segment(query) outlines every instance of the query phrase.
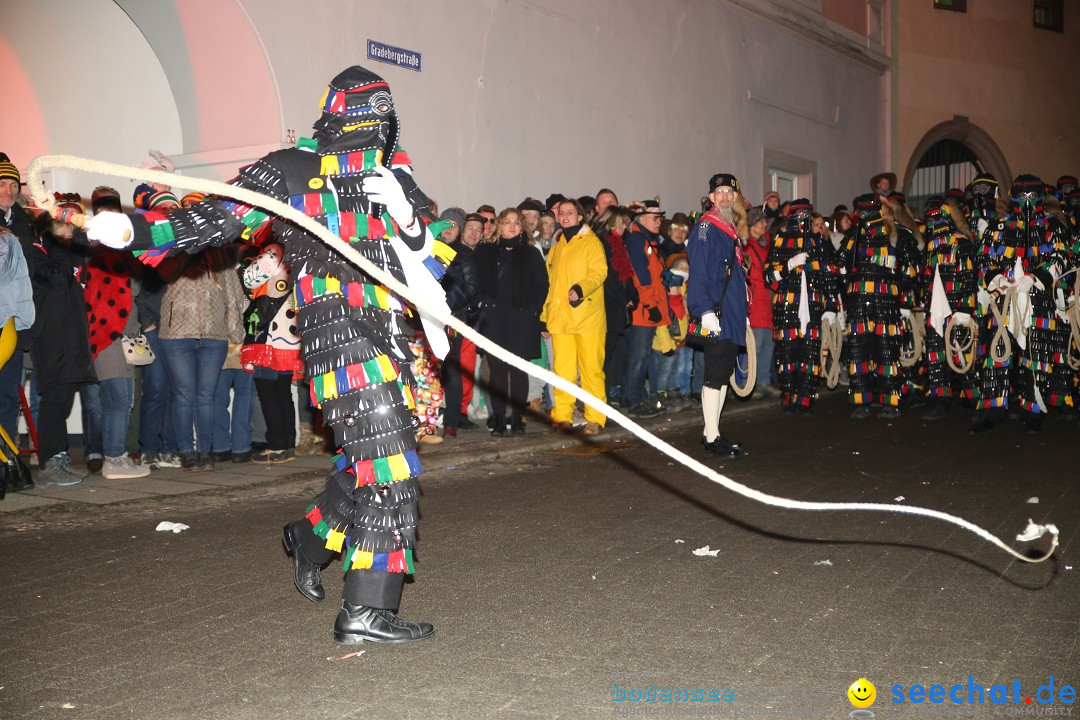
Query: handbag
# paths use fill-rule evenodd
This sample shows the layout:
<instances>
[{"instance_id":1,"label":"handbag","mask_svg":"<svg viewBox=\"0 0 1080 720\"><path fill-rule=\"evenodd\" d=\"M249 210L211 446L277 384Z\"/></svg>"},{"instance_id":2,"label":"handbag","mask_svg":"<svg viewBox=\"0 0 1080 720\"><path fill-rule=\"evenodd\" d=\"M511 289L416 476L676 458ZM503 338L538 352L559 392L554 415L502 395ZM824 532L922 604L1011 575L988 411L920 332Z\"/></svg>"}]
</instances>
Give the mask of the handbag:
<instances>
[{"instance_id":1,"label":"handbag","mask_svg":"<svg viewBox=\"0 0 1080 720\"><path fill-rule=\"evenodd\" d=\"M121 341L125 359L129 365L138 366L143 366L153 363L156 359L154 354L145 335L141 334L134 337L122 336Z\"/></svg>"}]
</instances>

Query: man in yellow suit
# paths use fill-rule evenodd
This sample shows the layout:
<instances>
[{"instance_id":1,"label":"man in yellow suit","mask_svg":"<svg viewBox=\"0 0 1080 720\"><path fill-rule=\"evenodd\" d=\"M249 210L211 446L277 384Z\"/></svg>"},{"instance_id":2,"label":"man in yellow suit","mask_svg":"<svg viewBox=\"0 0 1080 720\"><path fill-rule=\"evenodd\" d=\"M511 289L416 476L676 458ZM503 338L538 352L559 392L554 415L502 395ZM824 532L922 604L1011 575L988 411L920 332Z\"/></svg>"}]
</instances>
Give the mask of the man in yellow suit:
<instances>
[{"instance_id":1,"label":"man in yellow suit","mask_svg":"<svg viewBox=\"0 0 1080 720\"><path fill-rule=\"evenodd\" d=\"M556 206L556 216L560 226L547 259L549 291L541 317L552 340L554 373L574 384L580 375L581 388L606 402L604 367L606 323L603 285L608 271L608 264L603 243L584 221L583 209L576 200L564 200ZM551 418L553 427L563 432L572 432L574 397L556 388ZM605 416L586 405L584 435L598 435L606 422Z\"/></svg>"}]
</instances>

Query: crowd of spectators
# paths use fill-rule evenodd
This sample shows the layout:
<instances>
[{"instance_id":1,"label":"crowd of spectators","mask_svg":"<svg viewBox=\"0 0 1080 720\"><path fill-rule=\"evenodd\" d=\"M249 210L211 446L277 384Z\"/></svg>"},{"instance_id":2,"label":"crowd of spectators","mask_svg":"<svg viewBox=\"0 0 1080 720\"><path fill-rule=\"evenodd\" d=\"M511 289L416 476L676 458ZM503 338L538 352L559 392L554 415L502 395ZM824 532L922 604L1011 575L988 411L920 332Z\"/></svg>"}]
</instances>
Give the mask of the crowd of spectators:
<instances>
[{"instance_id":1,"label":"crowd of spectators","mask_svg":"<svg viewBox=\"0 0 1080 720\"><path fill-rule=\"evenodd\" d=\"M12 268L4 281L4 299L18 334L16 352L0 374L0 426L15 429L19 384L29 379L31 414L38 433L41 479L64 486L99 471L107 478L144 477L154 468L178 467L191 472L212 471L215 463L287 463L299 452L323 452L326 441L308 402L288 267L272 234L191 256L183 254L150 267L123 253L88 245L71 226L23 207L18 172L5 156L0 162L0 247ZM702 349L687 342L692 319L684 296L690 269L685 246L699 212L666 208L659 197L622 204L613 190L604 187L593 196L526 198L515 207L428 208L447 225L440 238L457 252L442 282L453 315L520 357L542 366L640 420L701 405ZM485 424L493 437L524 435L528 423L591 436L604 432L605 416L499 359L479 353L472 342L451 332L449 353L441 363L431 357L418 326L416 347L427 370L424 417L416 424L420 443L439 443ZM768 272L772 245L788 224L788 204L771 191L756 205L748 201L742 251L756 364L758 395L778 397L772 312L777 284ZM837 206L828 217L814 212L810 227L837 253L857 221L846 206ZM131 201L137 210L163 212L201 200L197 193L180 199L166 186L140 185ZM78 195L56 195L57 206L81 213L119 212L124 202L116 190L99 186L86 209ZM77 394L81 402L85 468L71 463L66 423ZM873 188L896 203L904 203L891 184ZM20 279L16 253L24 257L26 277Z\"/></svg>"}]
</instances>

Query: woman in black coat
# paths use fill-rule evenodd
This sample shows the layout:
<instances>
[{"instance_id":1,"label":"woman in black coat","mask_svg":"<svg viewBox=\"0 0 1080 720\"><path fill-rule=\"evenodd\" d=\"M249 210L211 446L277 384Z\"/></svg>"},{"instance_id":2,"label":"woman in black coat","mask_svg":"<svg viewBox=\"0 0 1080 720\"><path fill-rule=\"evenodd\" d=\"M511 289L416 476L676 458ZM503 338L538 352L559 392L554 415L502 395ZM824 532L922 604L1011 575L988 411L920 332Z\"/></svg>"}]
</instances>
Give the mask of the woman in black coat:
<instances>
[{"instance_id":1,"label":"woman in black coat","mask_svg":"<svg viewBox=\"0 0 1080 720\"><path fill-rule=\"evenodd\" d=\"M541 356L541 326L539 318L548 290L548 279L542 256L528 241L523 231L521 215L516 209L508 208L497 217L497 242L477 246L476 256L480 285L480 305L483 313L479 329L486 336L523 359L531 360ZM525 428L522 418L528 396L528 377L525 372L489 355L490 377L490 399L493 415L492 435L505 435L508 420L513 434L524 434Z\"/></svg>"}]
</instances>

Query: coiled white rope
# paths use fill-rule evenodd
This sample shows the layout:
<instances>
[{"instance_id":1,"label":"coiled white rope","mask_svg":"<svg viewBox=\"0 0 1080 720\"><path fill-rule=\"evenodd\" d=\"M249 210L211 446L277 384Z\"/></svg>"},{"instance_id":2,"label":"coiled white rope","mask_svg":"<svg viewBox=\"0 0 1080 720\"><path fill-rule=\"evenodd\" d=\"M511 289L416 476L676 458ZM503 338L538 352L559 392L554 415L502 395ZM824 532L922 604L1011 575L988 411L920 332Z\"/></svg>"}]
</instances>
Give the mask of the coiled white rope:
<instances>
[{"instance_id":1,"label":"coiled white rope","mask_svg":"<svg viewBox=\"0 0 1080 720\"><path fill-rule=\"evenodd\" d=\"M745 338L746 344L747 366L745 370L746 377L743 384L740 385L737 381L737 373L733 372L729 382L735 393L740 397L746 397L750 395L756 384L757 373L756 340L748 320L747 325Z\"/></svg>"},{"instance_id":2,"label":"coiled white rope","mask_svg":"<svg viewBox=\"0 0 1080 720\"><path fill-rule=\"evenodd\" d=\"M945 330L946 360L949 367L958 374L965 374L973 368L976 358L976 344L978 327L974 319L958 322L953 315L947 319ZM968 332L967 340L962 342L956 338L961 328L967 328Z\"/></svg>"},{"instance_id":3,"label":"coiled white rope","mask_svg":"<svg viewBox=\"0 0 1080 720\"><path fill-rule=\"evenodd\" d=\"M61 168L181 186L200 192L234 199L245 204L262 208L303 228L395 293L470 340L493 356L568 393L618 423L644 442L707 479L747 498L770 506L793 510L816 511L862 511L895 513L929 518L955 525L969 531L1020 561L1034 563L1048 560L1059 545L1059 531L1054 525L1036 526L1037 535L1028 527L1027 539L1033 540L1047 533L1051 535L1050 548L1040 557L1029 557L1015 550L988 531L964 519L938 510L895 504L855 502L819 502L795 500L763 493L726 477L648 432L621 413L568 381L506 350L438 307L429 307L406 286L364 258L356 250L311 218L283 203L258 193L219 182L62 155L36 157L28 169L31 191L39 204L44 205L49 201L39 174L47 168Z\"/></svg>"}]
</instances>

